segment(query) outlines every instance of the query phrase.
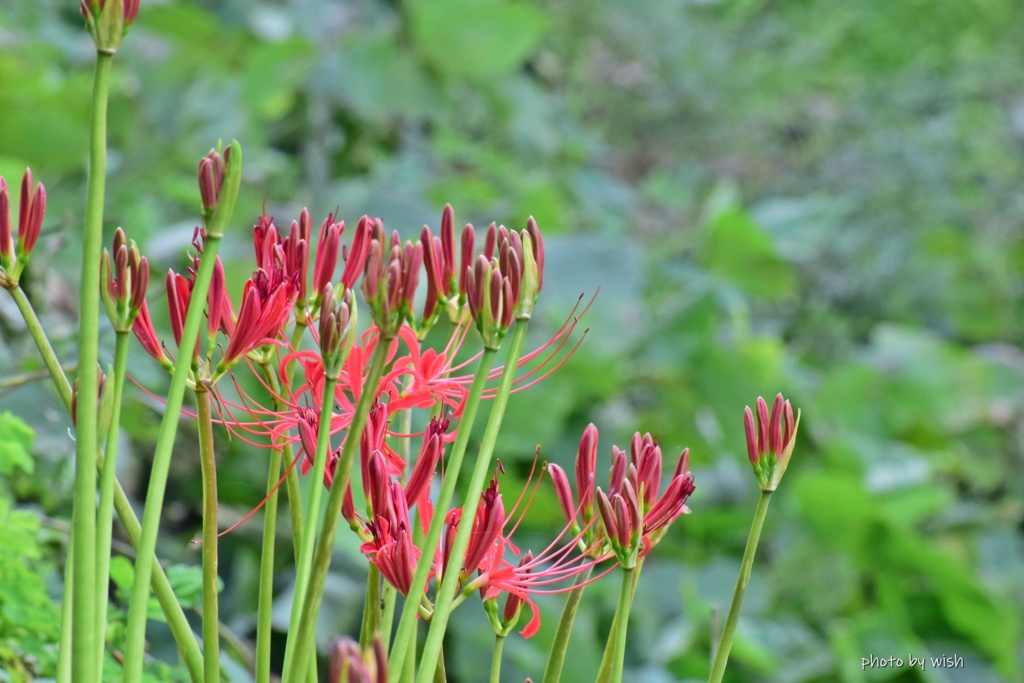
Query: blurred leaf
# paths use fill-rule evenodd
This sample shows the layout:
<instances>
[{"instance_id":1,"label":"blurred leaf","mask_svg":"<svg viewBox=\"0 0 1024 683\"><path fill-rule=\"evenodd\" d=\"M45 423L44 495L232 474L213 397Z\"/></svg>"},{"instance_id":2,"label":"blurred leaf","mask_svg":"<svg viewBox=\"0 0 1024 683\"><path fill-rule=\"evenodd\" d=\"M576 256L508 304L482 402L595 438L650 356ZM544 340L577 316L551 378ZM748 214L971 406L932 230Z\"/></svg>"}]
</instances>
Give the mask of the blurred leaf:
<instances>
[{"instance_id":1,"label":"blurred leaf","mask_svg":"<svg viewBox=\"0 0 1024 683\"><path fill-rule=\"evenodd\" d=\"M426 0L410 5L412 30L418 48L427 59L447 75L479 80L495 77L518 66L536 47L547 29L547 22L543 14L533 6L509 0Z\"/></svg>"},{"instance_id":2,"label":"blurred leaf","mask_svg":"<svg viewBox=\"0 0 1024 683\"><path fill-rule=\"evenodd\" d=\"M753 297L769 301L782 300L792 295L796 282L788 265L779 257L769 235L761 228L739 207L730 205L715 213L707 222L702 259L708 270L721 276Z\"/></svg>"},{"instance_id":3,"label":"blurred leaf","mask_svg":"<svg viewBox=\"0 0 1024 683\"><path fill-rule=\"evenodd\" d=\"M9 411L0 412L0 474L8 476L13 475L15 468L20 469L30 474L34 471L35 464L32 453L35 434L33 430L22 420Z\"/></svg>"}]
</instances>

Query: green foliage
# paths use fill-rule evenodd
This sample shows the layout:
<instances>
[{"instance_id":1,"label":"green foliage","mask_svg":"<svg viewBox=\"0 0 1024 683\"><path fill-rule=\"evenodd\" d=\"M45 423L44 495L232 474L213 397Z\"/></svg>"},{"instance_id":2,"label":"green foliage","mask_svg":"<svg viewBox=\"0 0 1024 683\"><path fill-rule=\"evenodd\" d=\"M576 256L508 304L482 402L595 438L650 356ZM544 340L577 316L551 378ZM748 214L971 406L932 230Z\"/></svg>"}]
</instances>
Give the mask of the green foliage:
<instances>
[{"instance_id":1,"label":"green foliage","mask_svg":"<svg viewBox=\"0 0 1024 683\"><path fill-rule=\"evenodd\" d=\"M513 396L499 453L513 481L523 481L538 442L544 459L571 468L580 432L592 420L601 428L601 463L637 429L655 432L667 457L689 445L698 479L691 515L680 520L651 556L627 652L627 680L700 680L707 672L713 609L725 611L754 503L741 430L742 406L781 390L804 412L800 439L786 479L772 504L737 640L732 681L941 680L938 673L860 671L865 654L964 653L969 681L1019 680L1024 599L1021 442L1024 396L1024 263L1020 187L1024 8L1009 0L968 3L723 0L719 2L460 0L265 3L176 1L146 4L116 60L111 118L110 226L123 225L160 270L178 266L196 213L195 161L216 139L240 138L248 156L238 219L224 242L229 280L252 269L247 231L263 204L284 225L307 204L317 221L336 207L349 223L367 211L410 236L451 201L459 222L500 220L519 228L532 213L548 237L548 268L535 328L560 320L580 293L603 289L582 323L592 331L574 358L542 385ZM0 22L0 172L13 187L27 164L49 188L49 218L25 288L54 330L72 322L80 214L89 76L78 15L69 4L16 0ZM15 676L52 671L58 616L50 593L63 552L36 513L65 518L66 423L45 416L61 409L41 391L23 386L1 399L0 436L0 578L0 664ZM193 536L199 500L190 430L183 428L169 489L168 530L159 549L179 597L192 606L198 597ZM252 569L259 552L258 534L245 527L223 539L224 621L251 636ZM588 586L565 678L592 678L615 604L614 580ZM217 442L223 504L228 513L250 510L264 484L263 454L226 439ZM133 497L143 489L159 406L128 388L122 480ZM491 640L470 603L456 613L452 680L479 681ZM561 606L560 596L544 596L542 631L531 641L508 639L508 680L537 676ZM31 344L3 310L0 365L33 371ZM539 540L561 523L561 512L544 484L523 526ZM173 679L174 649L156 635L151 675ZM132 358L131 375L158 393L162 377L142 353ZM131 564L116 557L111 572L118 599L131 583ZM356 552L351 541L332 580L345 586ZM343 608L322 630L342 630L354 620ZM108 638L119 643L123 612L114 608ZM156 324L167 326L156 290L149 301ZM71 358L74 339L57 339L58 350Z\"/></svg>"}]
</instances>

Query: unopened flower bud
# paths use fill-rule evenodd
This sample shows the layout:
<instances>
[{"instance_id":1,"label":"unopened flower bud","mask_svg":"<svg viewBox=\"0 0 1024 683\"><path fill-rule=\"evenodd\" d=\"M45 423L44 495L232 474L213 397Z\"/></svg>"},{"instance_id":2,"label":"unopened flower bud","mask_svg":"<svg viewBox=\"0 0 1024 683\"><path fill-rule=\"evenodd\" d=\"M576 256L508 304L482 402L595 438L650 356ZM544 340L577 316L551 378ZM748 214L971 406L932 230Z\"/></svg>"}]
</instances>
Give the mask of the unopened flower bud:
<instances>
[{"instance_id":1,"label":"unopened flower bud","mask_svg":"<svg viewBox=\"0 0 1024 683\"><path fill-rule=\"evenodd\" d=\"M357 324L357 311L351 290L343 290L337 293L329 282L323 291L319 325L320 343L325 375L337 379L346 358L353 347Z\"/></svg>"},{"instance_id":2,"label":"unopened flower bud","mask_svg":"<svg viewBox=\"0 0 1024 683\"><path fill-rule=\"evenodd\" d=\"M203 220L208 238L219 238L223 236L227 223L232 215L240 186L242 157L241 148L237 141L233 141L221 154L213 148L200 162L198 170L198 177L201 199Z\"/></svg>"},{"instance_id":3,"label":"unopened flower bud","mask_svg":"<svg viewBox=\"0 0 1024 683\"><path fill-rule=\"evenodd\" d=\"M799 410L794 420L793 408L781 393L776 396L770 414L766 401L759 396L756 403L756 416L749 406L744 409L744 431L748 457L762 491L771 492L775 490L787 467L795 445L795 439L799 424Z\"/></svg>"},{"instance_id":4,"label":"unopened flower bud","mask_svg":"<svg viewBox=\"0 0 1024 683\"><path fill-rule=\"evenodd\" d=\"M148 260L141 255L134 241L128 241L123 230L119 227L115 232L113 244L113 262L110 253L105 250L101 262L101 293L103 302L114 329L119 332L128 332L132 327L144 304L149 278L149 269Z\"/></svg>"},{"instance_id":5,"label":"unopened flower bud","mask_svg":"<svg viewBox=\"0 0 1024 683\"><path fill-rule=\"evenodd\" d=\"M80 12L85 20L88 29L94 40L97 50L105 54L114 54L138 13L140 0L80 0Z\"/></svg>"}]
</instances>

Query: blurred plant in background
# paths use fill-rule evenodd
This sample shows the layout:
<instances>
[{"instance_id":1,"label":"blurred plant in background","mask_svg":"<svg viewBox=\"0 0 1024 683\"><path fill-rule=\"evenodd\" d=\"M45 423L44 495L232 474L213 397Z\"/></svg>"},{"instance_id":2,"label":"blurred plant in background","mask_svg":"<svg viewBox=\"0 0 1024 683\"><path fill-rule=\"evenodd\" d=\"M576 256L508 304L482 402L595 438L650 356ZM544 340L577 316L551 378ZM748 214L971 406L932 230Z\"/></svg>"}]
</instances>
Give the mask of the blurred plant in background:
<instances>
[{"instance_id":1,"label":"blurred plant in background","mask_svg":"<svg viewBox=\"0 0 1024 683\"><path fill-rule=\"evenodd\" d=\"M435 0L428 2L157 2L145 3L112 75L107 245L117 225L128 226L156 272L187 267L180 250L193 231L195 154L217 138L245 140L247 159L239 205L290 217L307 205L313 214L380 215L389 225L423 225L449 200L470 220L496 218L517 226L528 209L545 229L548 264L544 316L568 309L580 292L603 287L586 323L595 331L565 366L526 401L510 403L498 452L512 487L526 479L537 442L549 461L570 468L578 434L593 420L618 444L638 427L675 449L688 444L700 486L689 504L701 510L662 539L634 599L652 620L631 622L625 653L627 681L702 680L711 665L711 643L739 566L751 498L739 413L752 395L782 391L812 416L801 436L801 466L792 468L766 528L725 680L830 681L892 680L1013 681L1021 671L1024 600L1024 239L1024 58L1019 49L1024 10L1009 0L982 3L754 1L613 3ZM28 165L47 184L47 220L20 283L45 322L59 359L73 365L80 211L93 49L74 2L11 0L0 16L0 176L16 180ZM58 627L56 602L71 495L69 421L45 382L31 382L41 367L17 312L4 297L0 306L5 417L0 423L0 508L6 516L0 563L0 594L0 663L13 672L26 657L44 661ZM201 505L191 459L174 457L159 551L174 587L198 597L195 538ZM255 523L223 538L221 616L244 660L254 623L261 536ZM317 630L322 655L333 634L356 631L363 583L356 539L341 534ZM162 406L129 387L122 424L119 478L133 502L141 501ZM595 583L577 618L565 679L594 678L615 607L616 587ZM238 439L217 442L221 519L236 521L264 494L266 481ZM466 682L485 679L492 636L482 614L453 613L449 676ZM507 640L505 674L514 681L542 670L560 602L541 597L542 630L531 641ZM861 671L862 656L962 653L963 671ZM563 521L561 506L545 486L519 533L539 534ZM227 240L222 254L229 284L249 277L247 243ZM167 380L135 347L130 365L137 382L160 394ZM150 628L153 655L175 663L173 641ZM115 597L130 594L131 577L111 566ZM184 430L175 455L197 450L190 430ZM154 324L170 339L163 305L153 307ZM281 602L273 623L283 633L291 606ZM276 590L290 595L283 563Z\"/></svg>"}]
</instances>

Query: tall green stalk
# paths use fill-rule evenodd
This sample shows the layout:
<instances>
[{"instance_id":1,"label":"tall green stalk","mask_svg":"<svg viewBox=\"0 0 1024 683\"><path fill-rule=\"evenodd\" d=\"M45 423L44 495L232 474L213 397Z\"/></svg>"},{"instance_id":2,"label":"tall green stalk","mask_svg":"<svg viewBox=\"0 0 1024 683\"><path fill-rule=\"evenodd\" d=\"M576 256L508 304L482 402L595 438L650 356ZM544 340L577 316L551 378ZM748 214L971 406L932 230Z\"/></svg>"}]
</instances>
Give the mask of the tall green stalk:
<instances>
[{"instance_id":1,"label":"tall green stalk","mask_svg":"<svg viewBox=\"0 0 1024 683\"><path fill-rule=\"evenodd\" d=\"M269 683L270 679L272 622L273 582L278 504L278 484L281 476L283 447L275 441L272 448L267 480L268 497L264 506L264 524L261 551L257 621L257 634L255 670L255 683ZM271 384L275 412L280 412L282 408L276 389L276 378L270 364L261 364L260 368L266 381Z\"/></svg>"},{"instance_id":2,"label":"tall green stalk","mask_svg":"<svg viewBox=\"0 0 1024 683\"><path fill-rule=\"evenodd\" d=\"M71 649L70 647L72 627L72 602L67 593L73 590L73 537L69 538L68 557L65 568L64 579L64 585L65 595L62 601L61 626L58 649L58 657L56 679L56 683L72 683L71 677L72 671Z\"/></svg>"},{"instance_id":3,"label":"tall green stalk","mask_svg":"<svg viewBox=\"0 0 1024 683\"><path fill-rule=\"evenodd\" d=\"M418 683L429 683L429 676L441 655L443 640L461 577L461 568L467 551L479 500L489 473L494 450L517 369L529 321L521 320L516 322L499 386L495 396L475 466L463 506L462 518L463 522L459 524L448 564L449 570L445 572L435 598L434 611L424 648L417 677ZM439 507L438 517L444 509Z\"/></svg>"},{"instance_id":4,"label":"tall green stalk","mask_svg":"<svg viewBox=\"0 0 1024 683\"><path fill-rule=\"evenodd\" d=\"M79 309L80 313L78 371L78 387L73 525L74 545L74 569L72 597L72 667L75 680L87 680L95 675L103 645L96 630L96 501L97 475L95 467L98 438L98 336L100 309L99 284L106 168L107 103L113 55L98 51L94 74L91 107L88 179L84 227Z\"/></svg>"},{"instance_id":5,"label":"tall green stalk","mask_svg":"<svg viewBox=\"0 0 1024 683\"><path fill-rule=\"evenodd\" d=\"M218 505L216 467L212 425L211 393L207 388L198 386L195 392L197 400L197 416L203 499L202 534L202 572L203 578L202 625L205 681L220 681L218 578L218 530L217 523Z\"/></svg>"},{"instance_id":6,"label":"tall green stalk","mask_svg":"<svg viewBox=\"0 0 1024 683\"><path fill-rule=\"evenodd\" d=\"M389 683L400 683L408 673L406 661L415 659L416 628L420 602L420 597L424 594L434 552L438 545L444 524L445 512L450 505L484 388L496 354L494 350L485 348L481 357L468 395L465 402L455 441L445 469L445 475L425 541L419 547L423 552L422 559L417 565L411 585L399 622L390 657Z\"/></svg>"},{"instance_id":7,"label":"tall green stalk","mask_svg":"<svg viewBox=\"0 0 1024 683\"><path fill-rule=\"evenodd\" d=\"M193 287L183 330L178 360L175 365L167 397L166 408L159 430L143 517L141 538L139 542L132 596L127 621L127 639L123 672L123 683L141 683L145 638L146 617L150 578L153 571L153 561L173 447L187 381L198 335L221 238L233 212L241 177L241 147L234 141L217 208L207 228L207 236Z\"/></svg>"},{"instance_id":8,"label":"tall green stalk","mask_svg":"<svg viewBox=\"0 0 1024 683\"><path fill-rule=\"evenodd\" d=\"M616 612L618 623L615 633L613 653L612 674L612 683L621 683L623 674L625 649L628 626L628 620L632 605L633 583L635 568L623 568L619 600Z\"/></svg>"},{"instance_id":9,"label":"tall green stalk","mask_svg":"<svg viewBox=\"0 0 1024 683\"><path fill-rule=\"evenodd\" d=\"M371 357L370 366L346 436L342 452L336 467L328 499L323 522L317 541L310 580L303 594L296 592L297 600L301 594L302 605L297 634L290 626L288 646L292 646L294 637L300 654L307 654L292 661L292 670L286 667L284 680L301 680L311 657L315 641L315 626L332 555L338 521L340 517L345 490L349 483L351 470L377 389L385 367L391 340L382 338L378 342ZM333 405L333 390L329 395L325 389L324 401L329 407ZM314 469L315 474L324 470Z\"/></svg>"},{"instance_id":10,"label":"tall green stalk","mask_svg":"<svg viewBox=\"0 0 1024 683\"><path fill-rule=\"evenodd\" d=\"M716 652L708 683L720 683L724 675L737 625L746 588L752 572L753 563L759 539L770 501L771 491L762 490L750 530L731 604Z\"/></svg>"},{"instance_id":11,"label":"tall green stalk","mask_svg":"<svg viewBox=\"0 0 1024 683\"><path fill-rule=\"evenodd\" d=\"M503 648L506 636L497 633L492 652L492 658L489 683L500 683L500 676Z\"/></svg>"},{"instance_id":12,"label":"tall green stalk","mask_svg":"<svg viewBox=\"0 0 1024 683\"><path fill-rule=\"evenodd\" d=\"M623 614L621 610L617 609L614 616L599 670L595 683L611 683L614 675L615 661L615 649L619 634ZM635 567L631 572L631 581L630 606L636 590L643 564L643 558L639 558ZM628 609L625 615L628 619Z\"/></svg>"},{"instance_id":13,"label":"tall green stalk","mask_svg":"<svg viewBox=\"0 0 1024 683\"><path fill-rule=\"evenodd\" d=\"M162 569L154 557L154 571L152 575L152 589L164 613L173 636L194 683L202 683L202 655L187 619ZM36 344L66 411L71 412L72 387L46 337L38 317L24 293L18 286L10 291ZM141 534L141 527L129 500L114 476L114 507L132 546L138 551ZM67 652L65 666L67 677L71 672L71 652L68 646L72 632L70 603L62 612L62 626L61 650ZM73 590L72 569L66 569L66 585L68 592ZM97 455L96 468L102 472L105 460L101 450ZM73 565L73 550L69 547L69 565ZM64 655L60 655L60 661L64 661Z\"/></svg>"},{"instance_id":14,"label":"tall green stalk","mask_svg":"<svg viewBox=\"0 0 1024 683\"><path fill-rule=\"evenodd\" d=\"M374 636L381 627L381 574L376 565L370 563L368 574L364 605L364 610L359 642L363 651L367 651L373 647Z\"/></svg>"},{"instance_id":15,"label":"tall green stalk","mask_svg":"<svg viewBox=\"0 0 1024 683\"><path fill-rule=\"evenodd\" d=\"M113 407L108 431L105 457L100 476L100 495L97 534L97 616L96 629L101 638L105 640L108 599L109 568L110 564L113 521L114 495L116 484L116 465L118 450L119 425L128 352L129 336L128 332L117 332L116 337L113 376ZM102 679L102 666L103 658L100 657L97 681Z\"/></svg>"},{"instance_id":16,"label":"tall green stalk","mask_svg":"<svg viewBox=\"0 0 1024 683\"><path fill-rule=\"evenodd\" d=\"M591 575L592 568L588 568L585 572L576 575L573 587L570 591L557 627L555 636L552 642L543 677L542 683L559 683L561 674L568 648L569 641L577 611L586 587L585 583Z\"/></svg>"}]
</instances>

